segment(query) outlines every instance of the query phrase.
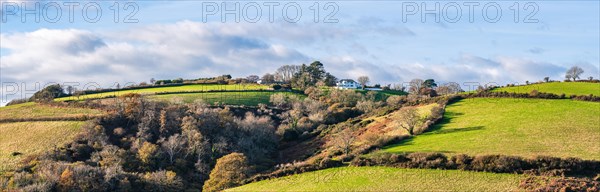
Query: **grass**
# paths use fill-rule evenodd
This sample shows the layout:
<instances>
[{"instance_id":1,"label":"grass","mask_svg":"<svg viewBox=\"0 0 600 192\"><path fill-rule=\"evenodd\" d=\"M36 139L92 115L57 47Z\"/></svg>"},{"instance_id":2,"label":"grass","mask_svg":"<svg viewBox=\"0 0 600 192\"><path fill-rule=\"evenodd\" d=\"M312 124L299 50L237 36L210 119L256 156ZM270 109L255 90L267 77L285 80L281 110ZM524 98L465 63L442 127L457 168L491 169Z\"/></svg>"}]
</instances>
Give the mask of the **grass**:
<instances>
[{"instance_id":1,"label":"grass","mask_svg":"<svg viewBox=\"0 0 600 192\"><path fill-rule=\"evenodd\" d=\"M524 176L513 174L499 174L479 172L472 172L453 170L404 169L400 168L378 167L344 167L342 168L334 168L300 174L262 181L227 190L228 191L517 191L519 182Z\"/></svg>"},{"instance_id":2,"label":"grass","mask_svg":"<svg viewBox=\"0 0 600 192\"><path fill-rule=\"evenodd\" d=\"M553 93L559 95L563 93L568 96L573 95L587 95L592 94L600 97L600 83L576 82L551 82L549 83L544 83L527 85L519 86L498 88L493 90L495 92L501 92L503 91L519 93L529 93L533 90L537 90L540 92Z\"/></svg>"},{"instance_id":3,"label":"grass","mask_svg":"<svg viewBox=\"0 0 600 192\"><path fill-rule=\"evenodd\" d=\"M408 135L407 131L401 128L397 121L395 120L404 118L400 110L381 116L373 116L363 119L363 123L365 121L371 120L373 121L364 127L369 131L364 132L373 132L379 135L398 136L404 135ZM432 108L439 105L434 103L434 104L425 105L417 107L417 111L423 119L427 117L431 114ZM421 126L422 124L417 125Z\"/></svg>"},{"instance_id":4,"label":"grass","mask_svg":"<svg viewBox=\"0 0 600 192\"><path fill-rule=\"evenodd\" d=\"M93 99L102 98L110 96L118 96L130 93L147 94L152 94L162 92L180 92L191 91L228 90L228 91L235 90L265 90L269 88L267 85L251 84L244 85L238 84L227 85L207 84L194 84L192 85L171 86L167 87L159 87L147 88L131 90L125 90L110 92L92 94L84 95L79 97L73 96L69 97L65 97L56 99L57 101L76 100Z\"/></svg>"},{"instance_id":5,"label":"grass","mask_svg":"<svg viewBox=\"0 0 600 192\"><path fill-rule=\"evenodd\" d=\"M207 103L212 104L217 102L229 105L235 105L256 106L260 103L269 104L270 96L277 93L290 94L294 94L300 97L305 97L302 95L289 92L216 92L214 93L203 93L175 94L155 95L149 96L149 98L158 100L167 101L172 101L176 99L180 99L186 103L191 103L196 100L200 99Z\"/></svg>"},{"instance_id":6,"label":"grass","mask_svg":"<svg viewBox=\"0 0 600 192\"><path fill-rule=\"evenodd\" d=\"M39 118L62 117L75 117L85 115L92 116L97 115L101 115L102 113L100 110L84 108L64 107L57 107L49 106L31 102L26 103L14 105L4 107L0 107L0 120L11 119L32 119Z\"/></svg>"},{"instance_id":7,"label":"grass","mask_svg":"<svg viewBox=\"0 0 600 192\"><path fill-rule=\"evenodd\" d=\"M15 169L21 158L50 150L54 147L65 143L72 140L74 135L79 132L80 128L85 122L65 121L54 121L50 122L30 122L4 123L0 124L0 176ZM22 153L22 155L16 156L12 156L12 152L17 152Z\"/></svg>"},{"instance_id":8,"label":"grass","mask_svg":"<svg viewBox=\"0 0 600 192\"><path fill-rule=\"evenodd\" d=\"M600 103L566 100L519 99L499 98L477 98L475 99L465 99L447 106L445 115L441 123L433 127L432 131L422 134L398 144L386 147L383 151L392 153L421 151L426 152L461 153L474 155L481 154L496 154L513 155L527 157L534 157L540 155L560 157L575 157L600 160Z\"/></svg>"}]
</instances>

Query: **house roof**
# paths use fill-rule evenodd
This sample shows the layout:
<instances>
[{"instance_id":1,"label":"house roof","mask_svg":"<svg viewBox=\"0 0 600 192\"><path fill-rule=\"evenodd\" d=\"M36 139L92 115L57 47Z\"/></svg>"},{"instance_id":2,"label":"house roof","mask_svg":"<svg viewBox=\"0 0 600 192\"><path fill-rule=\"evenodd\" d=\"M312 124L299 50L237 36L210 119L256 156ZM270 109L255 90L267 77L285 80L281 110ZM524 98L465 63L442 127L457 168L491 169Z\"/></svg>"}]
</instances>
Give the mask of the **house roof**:
<instances>
[{"instance_id":1,"label":"house roof","mask_svg":"<svg viewBox=\"0 0 600 192\"><path fill-rule=\"evenodd\" d=\"M350 79L342 79L337 82L340 82L346 81L349 82L356 82L354 80Z\"/></svg>"}]
</instances>

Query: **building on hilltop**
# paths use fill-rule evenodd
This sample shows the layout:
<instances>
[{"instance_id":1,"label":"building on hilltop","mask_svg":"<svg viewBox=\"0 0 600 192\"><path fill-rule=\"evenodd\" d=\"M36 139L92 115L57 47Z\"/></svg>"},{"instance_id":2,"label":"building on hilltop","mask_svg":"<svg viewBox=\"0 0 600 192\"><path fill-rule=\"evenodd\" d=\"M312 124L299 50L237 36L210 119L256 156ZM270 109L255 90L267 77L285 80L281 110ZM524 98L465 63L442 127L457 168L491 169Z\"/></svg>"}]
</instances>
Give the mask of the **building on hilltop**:
<instances>
[{"instance_id":1,"label":"building on hilltop","mask_svg":"<svg viewBox=\"0 0 600 192\"><path fill-rule=\"evenodd\" d=\"M342 79L336 83L336 88L339 89L358 89L362 87L359 83L351 79Z\"/></svg>"}]
</instances>

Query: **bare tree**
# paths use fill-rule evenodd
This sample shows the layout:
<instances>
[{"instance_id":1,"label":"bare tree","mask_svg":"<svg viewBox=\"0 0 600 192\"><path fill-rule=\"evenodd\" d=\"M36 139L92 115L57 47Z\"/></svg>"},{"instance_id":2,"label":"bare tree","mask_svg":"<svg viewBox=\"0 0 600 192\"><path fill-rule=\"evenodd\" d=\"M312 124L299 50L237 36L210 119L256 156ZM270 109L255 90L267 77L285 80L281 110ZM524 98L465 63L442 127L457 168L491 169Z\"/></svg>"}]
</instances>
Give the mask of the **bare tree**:
<instances>
[{"instance_id":1,"label":"bare tree","mask_svg":"<svg viewBox=\"0 0 600 192\"><path fill-rule=\"evenodd\" d=\"M423 86L424 80L420 79L412 79L409 84L410 88L409 89L409 93L415 94L419 94L420 89L424 87Z\"/></svg>"},{"instance_id":2,"label":"bare tree","mask_svg":"<svg viewBox=\"0 0 600 192\"><path fill-rule=\"evenodd\" d=\"M581 68L577 66L572 66L566 73L565 78L568 79L573 79L573 81L575 81L581 77L579 77L583 72L584 74L584 70Z\"/></svg>"},{"instance_id":3,"label":"bare tree","mask_svg":"<svg viewBox=\"0 0 600 192\"><path fill-rule=\"evenodd\" d=\"M346 129L337 134L330 145L337 149L341 150L344 154L348 155L351 151L352 149L352 145L354 142L356 138L349 129Z\"/></svg>"},{"instance_id":4,"label":"bare tree","mask_svg":"<svg viewBox=\"0 0 600 192\"><path fill-rule=\"evenodd\" d=\"M170 164L173 164L175 156L182 150L184 149L185 139L181 136L178 134L176 134L172 136L165 140L163 139L161 143L163 143L161 145L166 153L168 155Z\"/></svg>"},{"instance_id":5,"label":"bare tree","mask_svg":"<svg viewBox=\"0 0 600 192\"><path fill-rule=\"evenodd\" d=\"M153 78L151 78L150 81L151 84L155 84L156 80Z\"/></svg>"},{"instance_id":6,"label":"bare tree","mask_svg":"<svg viewBox=\"0 0 600 192\"><path fill-rule=\"evenodd\" d=\"M367 84L367 82L368 84L370 80L368 76L362 76L358 77L357 81L361 84L363 89L365 89L365 88Z\"/></svg>"},{"instance_id":7,"label":"bare tree","mask_svg":"<svg viewBox=\"0 0 600 192\"><path fill-rule=\"evenodd\" d=\"M402 118L397 120L396 122L400 128L401 128L405 130L410 134L408 135L414 135L414 130L417 125L422 121L422 119L416 108L412 107L408 107L410 108L405 108L401 109L399 113Z\"/></svg>"},{"instance_id":8,"label":"bare tree","mask_svg":"<svg viewBox=\"0 0 600 192\"><path fill-rule=\"evenodd\" d=\"M267 73L263 75L262 80L263 83L271 83L275 82L275 78L274 75L270 74L271 73Z\"/></svg>"},{"instance_id":9,"label":"bare tree","mask_svg":"<svg viewBox=\"0 0 600 192\"><path fill-rule=\"evenodd\" d=\"M75 92L75 88L72 86L70 85L66 87L66 90L69 95L70 95L74 94L72 93Z\"/></svg>"},{"instance_id":10,"label":"bare tree","mask_svg":"<svg viewBox=\"0 0 600 192\"><path fill-rule=\"evenodd\" d=\"M275 73L275 77L277 81L288 82L291 80L294 75L295 74L299 72L301 67L297 65L284 65L277 69Z\"/></svg>"},{"instance_id":11,"label":"bare tree","mask_svg":"<svg viewBox=\"0 0 600 192\"><path fill-rule=\"evenodd\" d=\"M254 83L255 83L260 79L259 76L255 75L251 75L246 78L249 82Z\"/></svg>"}]
</instances>

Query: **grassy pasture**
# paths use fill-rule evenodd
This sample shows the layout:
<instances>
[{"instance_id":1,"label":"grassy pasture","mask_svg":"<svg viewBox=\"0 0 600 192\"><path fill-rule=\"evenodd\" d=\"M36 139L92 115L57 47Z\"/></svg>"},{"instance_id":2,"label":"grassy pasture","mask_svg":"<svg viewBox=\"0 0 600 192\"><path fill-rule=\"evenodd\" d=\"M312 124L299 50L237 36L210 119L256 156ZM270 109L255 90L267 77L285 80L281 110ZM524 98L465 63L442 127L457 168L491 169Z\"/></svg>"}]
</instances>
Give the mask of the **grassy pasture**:
<instances>
[{"instance_id":1,"label":"grassy pasture","mask_svg":"<svg viewBox=\"0 0 600 192\"><path fill-rule=\"evenodd\" d=\"M101 115L102 111L98 110L85 108L65 107L56 107L39 104L37 103L29 102L27 103L13 105L5 107L0 107L0 120L11 119L24 119L47 118L59 117L63 118L76 117L85 115L90 116Z\"/></svg>"},{"instance_id":2,"label":"grassy pasture","mask_svg":"<svg viewBox=\"0 0 600 192\"><path fill-rule=\"evenodd\" d=\"M209 104L212 104L216 102L223 103L229 105L237 105L256 106L260 103L269 104L270 96L277 93L290 94L294 94L300 97L305 97L302 95L289 92L256 92L223 92L201 93L170 94L160 95L155 95L149 96L149 98L164 101L172 101L177 99L181 99L184 103L191 103L198 99L200 99Z\"/></svg>"},{"instance_id":3,"label":"grassy pasture","mask_svg":"<svg viewBox=\"0 0 600 192\"><path fill-rule=\"evenodd\" d=\"M152 94L162 92L175 92L198 91L212 91L225 90L229 91L234 90L265 90L269 88L269 87L265 85L253 84L248 84L244 85L238 84L227 85L207 84L195 84L191 85L187 85L164 87L159 87L147 88L131 90L124 90L111 92L99 93L84 95L77 97L76 96L66 97L55 99L58 101L75 100L94 99L106 97L111 96L118 96L130 93L147 94Z\"/></svg>"},{"instance_id":4,"label":"grassy pasture","mask_svg":"<svg viewBox=\"0 0 600 192\"><path fill-rule=\"evenodd\" d=\"M540 92L553 93L559 95L563 93L568 96L573 95L587 95L592 94L600 97L600 83L575 82L551 82L547 83L534 84L519 86L498 88L493 90L493 92L503 92L503 91L519 93L529 93L533 90L536 90Z\"/></svg>"},{"instance_id":5,"label":"grassy pasture","mask_svg":"<svg viewBox=\"0 0 600 192\"><path fill-rule=\"evenodd\" d=\"M399 168L379 167L345 167L341 168L334 168L284 177L252 183L239 187L227 190L228 191L518 191L518 185L523 176L512 174L499 174L479 172L472 172L453 170L404 169Z\"/></svg>"},{"instance_id":6,"label":"grassy pasture","mask_svg":"<svg viewBox=\"0 0 600 192\"><path fill-rule=\"evenodd\" d=\"M22 158L27 156L36 154L50 150L55 146L58 146L72 140L73 136L79 132L80 128L85 122L67 121L51 121L46 122L30 122L4 123L0 124L0 175L13 170ZM14 156L11 153L16 152L22 153L22 155Z\"/></svg>"},{"instance_id":7,"label":"grassy pasture","mask_svg":"<svg viewBox=\"0 0 600 192\"><path fill-rule=\"evenodd\" d=\"M464 153L472 155L483 154L496 154L513 155L527 157L534 157L540 155L560 157L577 157L585 159L600 159L600 103L566 100L521 99L499 98L477 98L475 99L465 99L447 106L443 121L435 126L431 131L385 148L384 152L414 152L418 151L452 153Z\"/></svg>"}]
</instances>

